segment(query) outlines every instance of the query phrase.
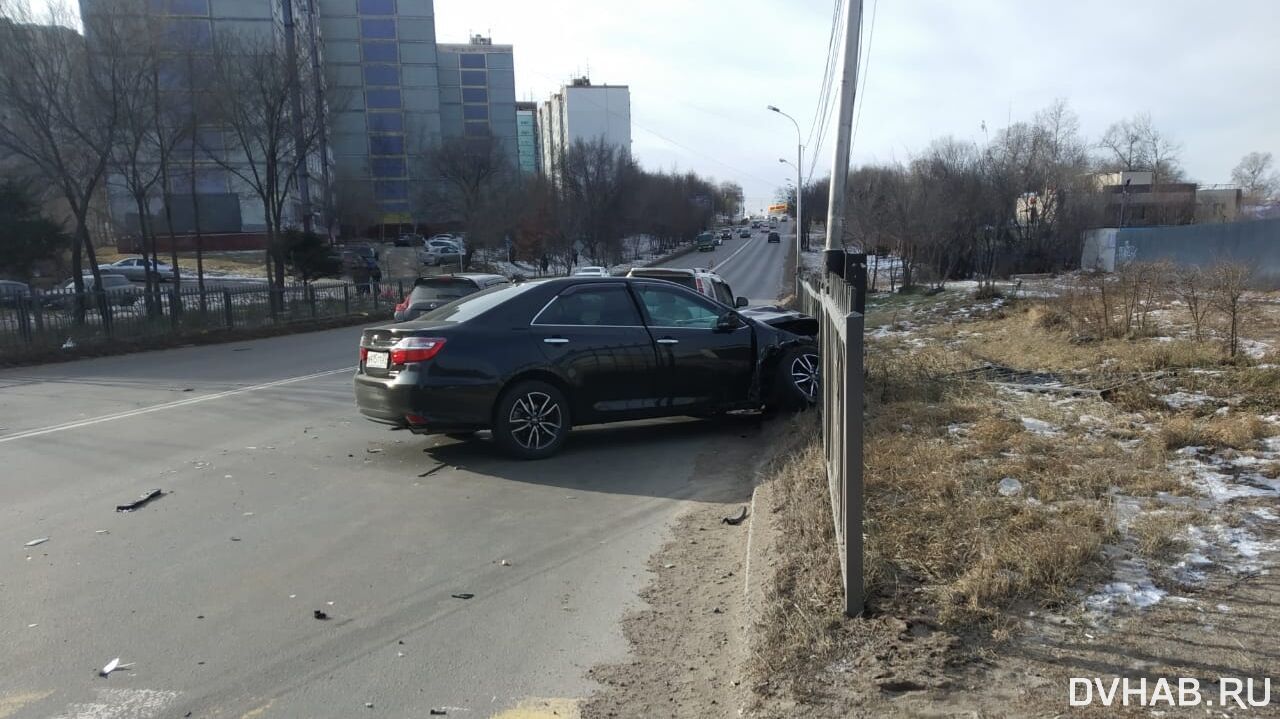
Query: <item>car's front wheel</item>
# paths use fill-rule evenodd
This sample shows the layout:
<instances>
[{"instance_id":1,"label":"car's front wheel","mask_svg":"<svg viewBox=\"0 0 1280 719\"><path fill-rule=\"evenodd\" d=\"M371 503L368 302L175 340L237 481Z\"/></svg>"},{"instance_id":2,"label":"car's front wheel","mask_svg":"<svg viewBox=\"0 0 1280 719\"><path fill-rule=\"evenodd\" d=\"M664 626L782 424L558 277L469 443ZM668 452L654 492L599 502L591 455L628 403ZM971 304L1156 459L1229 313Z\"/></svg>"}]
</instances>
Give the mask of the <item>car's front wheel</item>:
<instances>
[{"instance_id":1,"label":"car's front wheel","mask_svg":"<svg viewBox=\"0 0 1280 719\"><path fill-rule=\"evenodd\" d=\"M776 366L771 405L773 409L795 410L804 409L816 403L821 395L821 360L816 350L808 347L796 347L785 352Z\"/></svg>"},{"instance_id":2,"label":"car's front wheel","mask_svg":"<svg viewBox=\"0 0 1280 719\"><path fill-rule=\"evenodd\" d=\"M495 413L493 432L494 439L503 450L521 459L542 459L557 453L564 443L570 428L569 404L562 392L553 385L539 381L530 380L518 383L507 390L499 401Z\"/></svg>"}]
</instances>

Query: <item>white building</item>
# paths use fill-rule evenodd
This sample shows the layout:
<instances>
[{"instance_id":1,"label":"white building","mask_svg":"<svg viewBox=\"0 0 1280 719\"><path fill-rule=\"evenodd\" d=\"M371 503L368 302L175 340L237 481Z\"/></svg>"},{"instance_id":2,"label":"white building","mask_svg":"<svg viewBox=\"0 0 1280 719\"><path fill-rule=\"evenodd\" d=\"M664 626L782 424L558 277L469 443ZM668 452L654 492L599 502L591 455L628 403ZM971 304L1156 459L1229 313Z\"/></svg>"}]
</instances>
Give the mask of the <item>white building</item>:
<instances>
[{"instance_id":1,"label":"white building","mask_svg":"<svg viewBox=\"0 0 1280 719\"><path fill-rule=\"evenodd\" d=\"M602 138L607 142L620 147L629 153L631 149L631 118L629 88L625 85L592 85L588 78L577 78L539 105L537 116L538 145L542 172L552 178L556 177L558 165L566 149L579 140L588 142Z\"/></svg>"}]
</instances>

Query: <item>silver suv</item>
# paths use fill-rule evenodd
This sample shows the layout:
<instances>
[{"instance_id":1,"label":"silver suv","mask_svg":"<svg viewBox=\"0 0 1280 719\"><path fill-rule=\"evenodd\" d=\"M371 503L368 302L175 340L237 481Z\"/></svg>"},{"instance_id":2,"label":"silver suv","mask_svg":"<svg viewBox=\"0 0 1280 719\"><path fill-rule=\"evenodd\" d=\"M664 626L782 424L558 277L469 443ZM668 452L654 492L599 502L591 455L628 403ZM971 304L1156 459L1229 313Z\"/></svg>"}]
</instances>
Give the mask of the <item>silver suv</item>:
<instances>
[{"instance_id":1,"label":"silver suv","mask_svg":"<svg viewBox=\"0 0 1280 719\"><path fill-rule=\"evenodd\" d=\"M749 301L744 297L735 298L729 285L718 275L706 268L667 268L654 267L650 268L633 268L628 271L627 277L638 277L671 281L694 290L731 308L747 307Z\"/></svg>"}]
</instances>

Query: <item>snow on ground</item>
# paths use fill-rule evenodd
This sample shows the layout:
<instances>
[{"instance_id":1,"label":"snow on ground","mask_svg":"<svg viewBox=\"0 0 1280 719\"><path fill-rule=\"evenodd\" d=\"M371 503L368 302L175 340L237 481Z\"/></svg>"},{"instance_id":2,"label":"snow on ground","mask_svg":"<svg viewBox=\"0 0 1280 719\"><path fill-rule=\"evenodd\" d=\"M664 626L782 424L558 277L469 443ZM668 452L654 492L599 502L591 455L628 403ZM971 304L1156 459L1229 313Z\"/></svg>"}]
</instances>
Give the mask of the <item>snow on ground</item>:
<instances>
[{"instance_id":1,"label":"snow on ground","mask_svg":"<svg viewBox=\"0 0 1280 719\"><path fill-rule=\"evenodd\" d=\"M1182 391L1178 391L1173 393L1162 395L1158 398L1172 409L1180 409L1197 406L1216 399L1212 396L1196 393L1191 393Z\"/></svg>"},{"instance_id":2,"label":"snow on ground","mask_svg":"<svg viewBox=\"0 0 1280 719\"><path fill-rule=\"evenodd\" d=\"M1129 558L1116 562L1115 573L1116 580L1108 583L1086 598L1084 603L1086 608L1096 613L1109 612L1121 607L1144 609L1158 603L1168 594L1156 586L1145 563L1135 558Z\"/></svg>"},{"instance_id":3,"label":"snow on ground","mask_svg":"<svg viewBox=\"0 0 1280 719\"><path fill-rule=\"evenodd\" d=\"M1021 417L1020 421L1024 429L1029 432L1045 436L1060 436L1062 433L1059 428L1045 421L1030 417Z\"/></svg>"}]
</instances>

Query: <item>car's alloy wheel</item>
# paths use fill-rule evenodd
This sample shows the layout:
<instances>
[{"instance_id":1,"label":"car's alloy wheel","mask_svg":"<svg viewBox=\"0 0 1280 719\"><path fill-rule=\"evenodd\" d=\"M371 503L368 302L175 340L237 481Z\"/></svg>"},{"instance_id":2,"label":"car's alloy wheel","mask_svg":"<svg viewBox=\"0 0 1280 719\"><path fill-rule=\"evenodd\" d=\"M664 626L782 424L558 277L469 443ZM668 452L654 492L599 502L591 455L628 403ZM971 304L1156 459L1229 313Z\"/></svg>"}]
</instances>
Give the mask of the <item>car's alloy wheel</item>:
<instances>
[{"instance_id":1,"label":"car's alloy wheel","mask_svg":"<svg viewBox=\"0 0 1280 719\"><path fill-rule=\"evenodd\" d=\"M563 414L560 404L548 394L540 391L529 391L516 399L511 408L508 417L509 431L513 440L523 449L533 452L540 452L555 443L563 429Z\"/></svg>"},{"instance_id":2,"label":"car's alloy wheel","mask_svg":"<svg viewBox=\"0 0 1280 719\"><path fill-rule=\"evenodd\" d=\"M821 389L821 362L818 354L806 353L794 355L790 364L789 373L792 381L798 392L802 395L811 403L816 402Z\"/></svg>"}]
</instances>

